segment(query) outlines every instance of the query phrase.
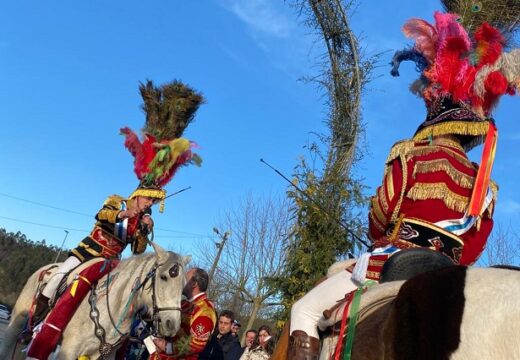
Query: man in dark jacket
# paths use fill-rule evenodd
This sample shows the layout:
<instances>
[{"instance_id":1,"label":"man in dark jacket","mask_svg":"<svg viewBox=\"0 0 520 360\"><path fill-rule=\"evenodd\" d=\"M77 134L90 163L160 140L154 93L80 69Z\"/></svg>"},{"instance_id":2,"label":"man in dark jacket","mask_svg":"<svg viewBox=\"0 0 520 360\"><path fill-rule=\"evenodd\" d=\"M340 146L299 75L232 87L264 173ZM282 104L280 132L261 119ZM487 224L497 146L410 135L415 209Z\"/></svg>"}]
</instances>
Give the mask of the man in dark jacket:
<instances>
[{"instance_id":1,"label":"man in dark jacket","mask_svg":"<svg viewBox=\"0 0 520 360\"><path fill-rule=\"evenodd\" d=\"M238 338L231 333L231 329L234 318L234 313L229 310L225 310L220 313L218 320L218 330L214 332L208 344L199 356L199 360L239 360L242 353L242 349Z\"/></svg>"}]
</instances>

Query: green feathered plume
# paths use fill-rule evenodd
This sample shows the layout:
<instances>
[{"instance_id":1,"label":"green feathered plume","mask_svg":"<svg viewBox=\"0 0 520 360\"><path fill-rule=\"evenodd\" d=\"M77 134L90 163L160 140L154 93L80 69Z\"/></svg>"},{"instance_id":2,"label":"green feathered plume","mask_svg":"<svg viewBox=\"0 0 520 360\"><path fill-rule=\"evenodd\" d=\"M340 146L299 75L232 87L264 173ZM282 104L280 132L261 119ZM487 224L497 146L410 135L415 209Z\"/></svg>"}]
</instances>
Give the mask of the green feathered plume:
<instances>
[{"instance_id":1,"label":"green feathered plume","mask_svg":"<svg viewBox=\"0 0 520 360\"><path fill-rule=\"evenodd\" d=\"M446 12L455 13L461 16L461 24L469 33L473 33L483 22L487 22L501 32L508 43L520 27L520 0L482 0L478 1L472 0L440 0Z\"/></svg>"},{"instance_id":2,"label":"green feathered plume","mask_svg":"<svg viewBox=\"0 0 520 360\"><path fill-rule=\"evenodd\" d=\"M139 89L144 102L142 107L146 114L146 123L143 131L156 137L157 141L169 140L181 137L187 126L191 123L198 108L204 101L202 94L198 93L188 86L176 80L156 88L151 80L147 80L146 84L141 83Z\"/></svg>"}]
</instances>

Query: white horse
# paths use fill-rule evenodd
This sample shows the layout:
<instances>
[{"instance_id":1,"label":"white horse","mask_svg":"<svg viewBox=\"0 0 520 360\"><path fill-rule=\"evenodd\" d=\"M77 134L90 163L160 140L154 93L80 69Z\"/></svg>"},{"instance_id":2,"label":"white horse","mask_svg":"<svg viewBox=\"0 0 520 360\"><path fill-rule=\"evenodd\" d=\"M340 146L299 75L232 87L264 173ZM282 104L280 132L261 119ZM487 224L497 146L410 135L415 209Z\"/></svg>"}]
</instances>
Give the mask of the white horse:
<instances>
[{"instance_id":1,"label":"white horse","mask_svg":"<svg viewBox=\"0 0 520 360\"><path fill-rule=\"evenodd\" d=\"M387 300L388 293L404 282L387 283L370 289L371 297L375 299L381 293L383 299L382 306L360 321L356 327L352 355L352 360L406 360L410 359L433 360L449 359L454 360L487 359L520 359L520 271L489 268L452 267L419 275L405 282L393 300ZM328 360L333 353L339 337L335 336L327 338L323 341L320 359Z\"/></svg>"},{"instance_id":2,"label":"white horse","mask_svg":"<svg viewBox=\"0 0 520 360\"><path fill-rule=\"evenodd\" d=\"M166 251L156 244L152 244L156 254L143 254L122 260L116 268L99 280L95 288L96 297L86 297L80 305L64 331L60 349L56 359L69 360L84 356L91 359L113 359L116 351L125 337L130 331L132 317L138 309L147 308L149 316L153 318L160 335L172 336L179 330L181 319L181 296L185 281L185 265L190 261L190 257L185 257ZM17 338L27 320L29 310L37 288L40 269L29 278L13 308L11 320L7 329L2 348L0 348L0 359L11 359L15 350Z\"/></svg>"}]
</instances>

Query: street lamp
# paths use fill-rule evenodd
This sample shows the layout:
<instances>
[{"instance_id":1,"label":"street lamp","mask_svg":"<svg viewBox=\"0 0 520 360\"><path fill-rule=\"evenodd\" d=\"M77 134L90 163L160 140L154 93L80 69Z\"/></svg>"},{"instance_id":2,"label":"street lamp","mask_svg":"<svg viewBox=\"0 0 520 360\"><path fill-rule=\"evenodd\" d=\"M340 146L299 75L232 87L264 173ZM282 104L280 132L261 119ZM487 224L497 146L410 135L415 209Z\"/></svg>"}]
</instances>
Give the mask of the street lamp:
<instances>
[{"instance_id":1,"label":"street lamp","mask_svg":"<svg viewBox=\"0 0 520 360\"><path fill-rule=\"evenodd\" d=\"M55 260L54 263L58 262L58 259L61 253L61 252L66 240L69 233L69 231L68 230L64 230L66 234L63 240L57 255Z\"/></svg>"},{"instance_id":2,"label":"street lamp","mask_svg":"<svg viewBox=\"0 0 520 360\"><path fill-rule=\"evenodd\" d=\"M215 271L225 243L228 238L231 234L231 233L227 231L222 235L218 229L218 228L214 227L213 230L221 239L221 242L215 242L216 248L217 246L218 251L213 264L210 271L209 276L210 283L212 279Z\"/></svg>"}]
</instances>

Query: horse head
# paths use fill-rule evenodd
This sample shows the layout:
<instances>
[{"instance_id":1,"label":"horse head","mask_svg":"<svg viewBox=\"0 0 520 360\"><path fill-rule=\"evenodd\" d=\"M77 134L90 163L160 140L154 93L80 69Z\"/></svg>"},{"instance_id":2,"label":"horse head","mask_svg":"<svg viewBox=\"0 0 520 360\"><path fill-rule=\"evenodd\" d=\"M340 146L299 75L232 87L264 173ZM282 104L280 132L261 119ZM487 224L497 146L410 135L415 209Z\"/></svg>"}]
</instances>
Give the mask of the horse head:
<instances>
[{"instance_id":1,"label":"horse head","mask_svg":"<svg viewBox=\"0 0 520 360\"><path fill-rule=\"evenodd\" d=\"M167 251L162 248L157 244L152 242L153 247L156 255L155 267L155 273L152 279L152 299L151 310L155 328L163 336L172 336L178 331L181 321L181 299L184 286L186 282L185 275L185 268L191 259L191 256L181 256L175 253Z\"/></svg>"}]
</instances>

